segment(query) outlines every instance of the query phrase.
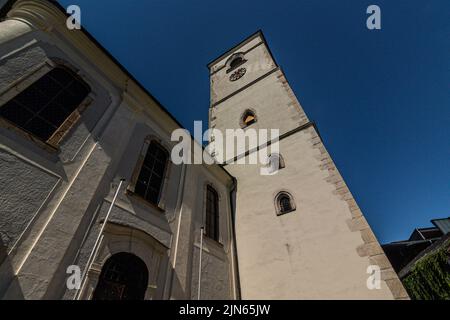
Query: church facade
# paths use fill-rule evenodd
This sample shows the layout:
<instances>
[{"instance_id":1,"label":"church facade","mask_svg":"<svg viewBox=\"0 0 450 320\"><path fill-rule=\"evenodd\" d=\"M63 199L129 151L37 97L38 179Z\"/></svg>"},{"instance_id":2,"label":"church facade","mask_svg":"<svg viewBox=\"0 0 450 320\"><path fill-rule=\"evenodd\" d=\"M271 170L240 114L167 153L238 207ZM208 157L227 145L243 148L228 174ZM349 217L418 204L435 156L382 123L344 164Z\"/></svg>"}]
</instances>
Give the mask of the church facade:
<instances>
[{"instance_id":1,"label":"church facade","mask_svg":"<svg viewBox=\"0 0 450 320\"><path fill-rule=\"evenodd\" d=\"M182 127L159 102L85 31L67 29L65 10L53 2L44 0L18 0L8 2L1 12L0 39L0 298L5 299L408 299L407 294L324 146L316 127L307 117L275 60L262 33L257 32L210 63L211 102L209 110L209 128L224 131L228 129L254 130L279 128L279 148L274 152L270 142L246 149L239 157L244 160L256 152L267 151L269 162L277 163L276 174L261 175L260 170L265 164L244 164L229 158L213 164L174 164L170 155L177 142L170 139L173 131ZM369 288L370 266L380 269L378 288ZM211 135L209 146L217 160L223 151ZM202 148L189 136L193 151Z\"/></svg>"}]
</instances>

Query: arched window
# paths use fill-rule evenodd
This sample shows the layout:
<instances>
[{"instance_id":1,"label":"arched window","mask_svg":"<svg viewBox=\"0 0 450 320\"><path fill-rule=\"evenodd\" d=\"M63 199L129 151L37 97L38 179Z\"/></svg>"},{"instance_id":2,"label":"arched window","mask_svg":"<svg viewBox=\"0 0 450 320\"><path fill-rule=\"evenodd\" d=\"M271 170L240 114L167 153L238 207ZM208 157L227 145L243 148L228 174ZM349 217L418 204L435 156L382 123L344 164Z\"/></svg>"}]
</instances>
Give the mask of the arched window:
<instances>
[{"instance_id":1,"label":"arched window","mask_svg":"<svg viewBox=\"0 0 450 320\"><path fill-rule=\"evenodd\" d=\"M292 209L290 198L286 195L282 195L279 200L280 204L280 212L283 213L291 211Z\"/></svg>"},{"instance_id":2,"label":"arched window","mask_svg":"<svg viewBox=\"0 0 450 320\"><path fill-rule=\"evenodd\" d=\"M285 163L283 158L280 154L276 153L274 153L269 156L269 164L268 162L269 168L269 172L272 173L282 169L285 167Z\"/></svg>"},{"instance_id":3,"label":"arched window","mask_svg":"<svg viewBox=\"0 0 450 320\"><path fill-rule=\"evenodd\" d=\"M277 195L276 200L276 207L277 215L280 215L285 214L291 212L295 210L295 204L292 197L289 193L285 192L281 192Z\"/></svg>"},{"instance_id":4,"label":"arched window","mask_svg":"<svg viewBox=\"0 0 450 320\"><path fill-rule=\"evenodd\" d=\"M92 298L94 300L143 300L148 284L148 270L146 264L139 258L131 253L121 252L110 257L105 263L100 274L98 283Z\"/></svg>"},{"instance_id":5,"label":"arched window","mask_svg":"<svg viewBox=\"0 0 450 320\"><path fill-rule=\"evenodd\" d=\"M205 232L206 236L217 241L219 240L219 208L218 204L219 200L217 191L211 186L208 184L206 192L206 215Z\"/></svg>"},{"instance_id":6,"label":"arched window","mask_svg":"<svg viewBox=\"0 0 450 320\"><path fill-rule=\"evenodd\" d=\"M235 69L246 62L247 60L244 59L244 54L242 53L234 53L229 59L227 63L228 68L226 72L228 73Z\"/></svg>"},{"instance_id":7,"label":"arched window","mask_svg":"<svg viewBox=\"0 0 450 320\"><path fill-rule=\"evenodd\" d=\"M158 205L160 195L163 183L164 176L168 158L168 154L162 146L153 140L149 145L139 173L135 187L134 192L146 200L153 204Z\"/></svg>"},{"instance_id":8,"label":"arched window","mask_svg":"<svg viewBox=\"0 0 450 320\"><path fill-rule=\"evenodd\" d=\"M48 141L51 137L69 116L81 103L89 94L90 88L81 78L68 68L57 66L43 76L5 104L0 107L0 116L25 131L34 135L44 141Z\"/></svg>"},{"instance_id":9,"label":"arched window","mask_svg":"<svg viewBox=\"0 0 450 320\"><path fill-rule=\"evenodd\" d=\"M244 128L256 122L256 116L254 112L250 110L246 110L243 115L241 120L241 124L242 128Z\"/></svg>"},{"instance_id":10,"label":"arched window","mask_svg":"<svg viewBox=\"0 0 450 320\"><path fill-rule=\"evenodd\" d=\"M243 63L244 63L244 59L241 57L237 57L231 61L230 64L230 68L233 69L237 68L237 67Z\"/></svg>"}]
</instances>

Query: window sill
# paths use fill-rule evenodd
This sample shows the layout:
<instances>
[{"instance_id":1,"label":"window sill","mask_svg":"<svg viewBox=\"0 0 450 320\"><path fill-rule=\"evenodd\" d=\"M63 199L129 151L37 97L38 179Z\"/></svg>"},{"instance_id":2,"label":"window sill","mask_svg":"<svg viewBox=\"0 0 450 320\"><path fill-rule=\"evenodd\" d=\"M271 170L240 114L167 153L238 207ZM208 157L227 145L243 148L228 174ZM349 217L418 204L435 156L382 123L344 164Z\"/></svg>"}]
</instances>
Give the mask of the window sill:
<instances>
[{"instance_id":1,"label":"window sill","mask_svg":"<svg viewBox=\"0 0 450 320\"><path fill-rule=\"evenodd\" d=\"M219 242L204 235L203 242L203 250L208 253L223 261L227 260L226 259L226 254L225 249L223 244ZM198 248L200 249L200 242L196 242L194 245Z\"/></svg>"},{"instance_id":2,"label":"window sill","mask_svg":"<svg viewBox=\"0 0 450 320\"><path fill-rule=\"evenodd\" d=\"M207 242L218 247L218 248L222 248L224 247L222 243L218 240L216 240L208 236L204 233L203 234L203 239Z\"/></svg>"},{"instance_id":3,"label":"window sill","mask_svg":"<svg viewBox=\"0 0 450 320\"><path fill-rule=\"evenodd\" d=\"M0 126L12 131L22 136L36 144L40 147L47 151L51 153L58 153L60 150L59 145L63 139L75 125L79 122L83 112L93 101L93 99L90 95L85 98L79 106L71 113L48 139L49 140L44 140L36 135L27 131L23 129L17 125L4 118L0 117Z\"/></svg>"},{"instance_id":4,"label":"window sill","mask_svg":"<svg viewBox=\"0 0 450 320\"><path fill-rule=\"evenodd\" d=\"M226 74L228 74L233 71L235 70L247 62L247 60L243 59L241 62L233 67L230 67L230 68L226 70Z\"/></svg>"},{"instance_id":5,"label":"window sill","mask_svg":"<svg viewBox=\"0 0 450 320\"><path fill-rule=\"evenodd\" d=\"M55 153L59 152L59 148L56 146L45 141L33 134L24 130L16 125L10 122L6 119L0 117L0 126L4 128L13 132L34 143L39 147L51 153Z\"/></svg>"},{"instance_id":6,"label":"window sill","mask_svg":"<svg viewBox=\"0 0 450 320\"><path fill-rule=\"evenodd\" d=\"M244 130L250 127L256 123L256 122L256 121L249 124L242 126L242 128L240 129Z\"/></svg>"},{"instance_id":7,"label":"window sill","mask_svg":"<svg viewBox=\"0 0 450 320\"><path fill-rule=\"evenodd\" d=\"M137 201L142 204L146 206L156 210L160 212L161 213L165 213L165 210L158 205L152 203L143 198L139 195L135 193L129 189L128 188L125 192L126 195L129 196Z\"/></svg>"},{"instance_id":8,"label":"window sill","mask_svg":"<svg viewBox=\"0 0 450 320\"><path fill-rule=\"evenodd\" d=\"M284 215L292 212L296 211L295 207L294 209L292 209L288 211L282 212L278 212L277 215L278 216Z\"/></svg>"}]
</instances>

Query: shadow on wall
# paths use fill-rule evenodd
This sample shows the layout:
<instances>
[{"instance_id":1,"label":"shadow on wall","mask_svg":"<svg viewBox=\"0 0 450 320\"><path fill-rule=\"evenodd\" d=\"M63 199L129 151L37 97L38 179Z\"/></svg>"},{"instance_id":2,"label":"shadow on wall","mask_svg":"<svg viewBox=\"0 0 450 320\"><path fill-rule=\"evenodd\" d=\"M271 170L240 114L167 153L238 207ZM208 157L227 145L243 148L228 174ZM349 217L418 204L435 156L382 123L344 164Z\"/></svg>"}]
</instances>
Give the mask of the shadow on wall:
<instances>
[{"instance_id":1,"label":"shadow on wall","mask_svg":"<svg viewBox=\"0 0 450 320\"><path fill-rule=\"evenodd\" d=\"M7 252L6 247L1 237L0 238L0 265L1 265L7 256Z\"/></svg>"},{"instance_id":2,"label":"shadow on wall","mask_svg":"<svg viewBox=\"0 0 450 320\"><path fill-rule=\"evenodd\" d=\"M130 179L146 135L155 134L156 128L138 125L146 120L140 121L125 108L119 108L120 94L108 80L103 78L102 71L90 61L81 61L79 57L73 56L42 40L38 32L30 32L8 43L8 47L0 47L0 55L8 57L0 62L0 90L14 91L16 85L10 81L19 79L28 80L27 89L40 78L53 64L47 65L48 60L72 70L79 77L88 84L92 92L90 104L75 110L80 113L70 121L70 125L56 144L56 150L49 150L45 143L10 125L6 126L0 125L0 142L8 150L0 150L0 154L4 152L4 170L0 171L0 178L7 176L10 179L0 179L0 198L8 203L8 215L4 214L0 215L0 229L5 226L2 222L11 224L6 226L7 231L15 230L17 235L13 244L2 241L0 248L0 298L8 289L8 296L12 297L9 292L19 293L13 298L28 297L28 286L24 284L24 291L20 290L19 282L13 271L13 267L8 257L9 248L15 244L18 251L22 250L21 244L27 240L33 228L40 227L35 222L49 216L59 198L64 196L64 200L56 204L58 208L48 226L48 230L64 233L73 234L69 244L65 241L56 241L50 245L46 253L50 257L57 256L53 262L49 258L48 270L52 271L50 282L44 298L54 298L56 294L64 294L61 285L66 276L66 266L72 264L99 205L112 192L111 183L118 174ZM170 226L168 221L145 215L146 208L132 200L128 200L137 217L170 233ZM43 278L32 280L30 274L35 268L34 263L45 261L46 257L30 254L31 259L22 264L24 272L18 276L25 279L25 283L38 283ZM0 102L2 106L17 97L15 93ZM175 203L176 194L168 194L167 203ZM37 69L36 78L32 78L29 71ZM71 189L69 193L62 194L68 185ZM24 46L32 40L38 40L31 45ZM50 79L58 84L58 76ZM18 209L22 206L26 207L18 213ZM128 154L128 150L133 150L133 155ZM36 245L47 245L40 241ZM76 175L75 181L68 181ZM59 127L64 127L65 122Z\"/></svg>"},{"instance_id":3,"label":"shadow on wall","mask_svg":"<svg viewBox=\"0 0 450 320\"><path fill-rule=\"evenodd\" d=\"M167 284L170 286L169 291L170 289L170 294L169 299L172 300L184 300L188 299L188 294L187 296L186 288L183 289L183 287L181 283L175 270L175 269L171 268L171 272L172 276L171 283Z\"/></svg>"},{"instance_id":4,"label":"shadow on wall","mask_svg":"<svg viewBox=\"0 0 450 320\"><path fill-rule=\"evenodd\" d=\"M8 300L8 296L3 296L6 289L10 288L10 290L14 291L14 299L24 299L24 295L16 277L14 277L14 271L11 264L10 260L7 255L7 248L2 239L0 237L0 273L3 275L7 275L6 279L11 279L11 281L5 282L0 282L0 299Z\"/></svg>"},{"instance_id":5,"label":"shadow on wall","mask_svg":"<svg viewBox=\"0 0 450 320\"><path fill-rule=\"evenodd\" d=\"M54 148L50 148L48 143L34 136L18 125L20 121L12 116L8 118L8 114L2 114L0 129L0 142L3 146L0 150L0 200L5 204L0 220L0 227L9 237L2 239L0 255L0 296L7 292L19 292L20 288L7 253L14 247L20 252L21 245L28 237L35 224L49 215L54 206L47 206L60 196L82 163L94 141L99 140L108 121L109 111L116 106L118 93L101 86L96 76L99 72L94 66L80 71L81 76L88 84L92 90L91 97L93 101L82 110L76 109L57 130L61 129L67 123L72 124L66 130L64 135ZM17 85L11 83L12 80L22 79L20 83L28 81L26 89L17 94L1 94L0 101L2 107L12 101L36 83L51 66L47 61L50 60L57 64L71 65L67 62L72 60L57 48L39 41L32 45L18 50L0 62L0 91L11 92L16 90ZM112 158L117 152L110 140L99 148L106 156L92 157L93 169L80 178L88 185L90 177L101 171L106 172L109 168L108 158ZM105 177L100 182L96 191L104 186L102 197L94 197L81 214L86 217L80 225L82 230L89 222L91 209L109 190L111 176ZM1 52L18 48L22 42L35 38L39 40L39 34L32 32L9 43L10 48L1 47ZM77 187L69 196L81 199L84 192L88 194L92 191ZM65 269L55 273L60 277L65 277ZM76 211L70 207L61 209L67 212ZM71 254L76 250L76 246L69 248ZM73 69L78 73L79 68L74 64ZM19 300L24 294L13 296ZM116 136L121 137L119 128ZM29 279L30 275L20 275ZM72 226L63 226L70 230ZM57 250L58 244L51 250ZM29 73L35 69L39 71ZM63 90L59 85L58 90ZM72 97L75 91L71 91ZM64 206L64 202L58 205Z\"/></svg>"}]
</instances>

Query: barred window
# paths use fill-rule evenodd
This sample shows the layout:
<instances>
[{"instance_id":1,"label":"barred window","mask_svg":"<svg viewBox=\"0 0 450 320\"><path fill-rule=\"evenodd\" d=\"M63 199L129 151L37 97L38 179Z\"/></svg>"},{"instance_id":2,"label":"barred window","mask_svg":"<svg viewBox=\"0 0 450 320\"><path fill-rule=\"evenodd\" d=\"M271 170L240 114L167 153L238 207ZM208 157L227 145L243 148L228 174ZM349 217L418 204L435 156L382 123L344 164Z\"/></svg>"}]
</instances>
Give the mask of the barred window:
<instances>
[{"instance_id":1,"label":"barred window","mask_svg":"<svg viewBox=\"0 0 450 320\"><path fill-rule=\"evenodd\" d=\"M72 71L66 68L58 66L54 68L15 97L2 106L0 106L0 116L13 124L45 141L51 137L69 116L89 94L90 90L89 86L77 75Z\"/></svg>"},{"instance_id":2,"label":"barred window","mask_svg":"<svg viewBox=\"0 0 450 320\"><path fill-rule=\"evenodd\" d=\"M217 241L219 240L219 216L218 199L218 195L216 190L212 186L208 185L206 193L206 221L205 232L206 236Z\"/></svg>"},{"instance_id":3,"label":"barred window","mask_svg":"<svg viewBox=\"0 0 450 320\"><path fill-rule=\"evenodd\" d=\"M112 256L107 260L102 268L97 286L94 291L92 299L95 300L143 300L144 298L148 283L148 270L146 264L138 257L130 253L124 252L120 252Z\"/></svg>"},{"instance_id":4,"label":"barred window","mask_svg":"<svg viewBox=\"0 0 450 320\"><path fill-rule=\"evenodd\" d=\"M285 195L284 195L279 198L280 205L280 209L281 213L285 213L291 211L292 209L291 203L289 197Z\"/></svg>"},{"instance_id":5,"label":"barred window","mask_svg":"<svg viewBox=\"0 0 450 320\"><path fill-rule=\"evenodd\" d=\"M168 158L168 155L165 149L155 141L152 141L149 146L142 165L135 187L135 193L150 202L156 205L158 204L163 182L165 170Z\"/></svg>"},{"instance_id":6,"label":"barred window","mask_svg":"<svg viewBox=\"0 0 450 320\"><path fill-rule=\"evenodd\" d=\"M281 192L277 195L276 199L276 203L277 215L280 215L285 214L291 212L295 210L295 205L292 196L286 192Z\"/></svg>"}]
</instances>

